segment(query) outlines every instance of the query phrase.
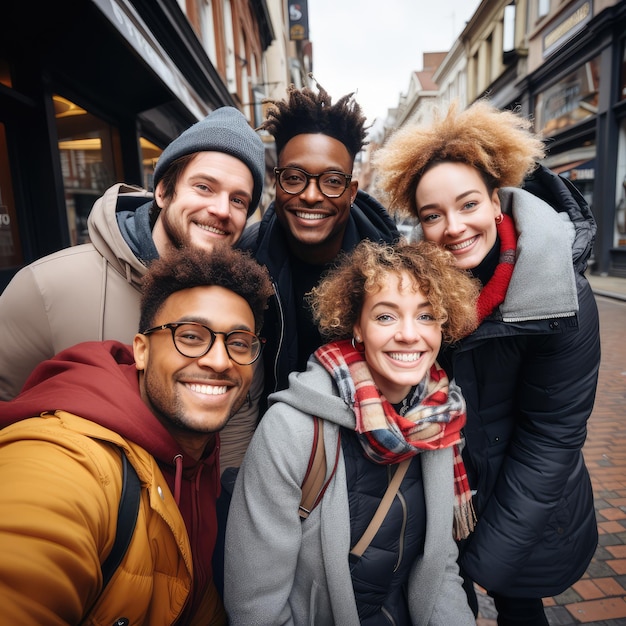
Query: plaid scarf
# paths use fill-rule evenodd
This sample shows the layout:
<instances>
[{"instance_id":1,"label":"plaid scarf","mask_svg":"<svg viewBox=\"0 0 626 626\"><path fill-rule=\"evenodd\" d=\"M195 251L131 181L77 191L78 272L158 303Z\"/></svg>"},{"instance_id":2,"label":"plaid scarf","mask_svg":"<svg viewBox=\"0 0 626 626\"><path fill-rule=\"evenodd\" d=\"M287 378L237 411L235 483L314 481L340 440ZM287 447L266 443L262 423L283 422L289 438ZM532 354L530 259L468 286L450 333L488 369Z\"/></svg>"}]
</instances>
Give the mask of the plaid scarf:
<instances>
[{"instance_id":1,"label":"plaid scarf","mask_svg":"<svg viewBox=\"0 0 626 626\"><path fill-rule=\"evenodd\" d=\"M340 396L354 411L356 419L356 433L366 455L372 461L379 464L396 464L425 450L433 450L450 447L454 447L454 488L455 492L454 523L455 536L457 540L467 537L474 527L476 519L471 500L471 493L460 451L463 440L461 430L465 422L465 405L459 389L454 382L449 382L444 370L435 362L428 375L418 384L409 400L409 408L404 416L400 416L375 385L363 352L357 351L348 339L327 344L316 351L315 356L336 382Z\"/></svg>"}]
</instances>

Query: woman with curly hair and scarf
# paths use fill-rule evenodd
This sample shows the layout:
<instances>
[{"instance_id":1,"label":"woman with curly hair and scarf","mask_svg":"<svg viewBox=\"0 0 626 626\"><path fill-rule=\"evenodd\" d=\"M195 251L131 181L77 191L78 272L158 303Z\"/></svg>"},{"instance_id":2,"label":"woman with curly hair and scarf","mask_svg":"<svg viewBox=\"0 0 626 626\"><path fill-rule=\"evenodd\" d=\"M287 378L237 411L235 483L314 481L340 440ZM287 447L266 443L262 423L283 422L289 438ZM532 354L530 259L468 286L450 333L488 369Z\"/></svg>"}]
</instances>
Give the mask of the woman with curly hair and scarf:
<instances>
[{"instance_id":1,"label":"woman with curly hair and scarf","mask_svg":"<svg viewBox=\"0 0 626 626\"><path fill-rule=\"evenodd\" d=\"M240 469L228 518L226 544L225 603L231 625L270 624L368 626L388 624L446 626L475 624L458 572L456 539L468 536L475 520L461 453L465 406L458 389L435 361L443 342L454 342L475 328L478 284L454 266L452 255L433 244L389 246L364 240L312 291L311 304L322 334L330 340L310 357L306 371L290 375L289 388L269 396L269 409L261 421ZM313 444L316 418L322 422L328 484L322 498L303 521L299 515L303 483ZM381 514L385 493L392 498L387 512ZM367 528L373 519L383 519L376 531Z\"/></svg>"},{"instance_id":2,"label":"woman with curly hair and scarf","mask_svg":"<svg viewBox=\"0 0 626 626\"><path fill-rule=\"evenodd\" d=\"M585 272L596 228L590 209L572 184L537 163L544 155L543 142L530 129L532 122L511 111L501 111L482 99L463 111L454 105L436 114L432 123L409 126L397 131L375 155L378 186L387 193L392 209L417 216L424 238L453 253L457 266L466 270L482 284L477 306L480 327L443 351L439 361L460 387L467 403L466 447L463 451L478 520L474 533L460 545L460 563L468 594L476 611L472 580L480 584L493 596L500 626L547 626L541 598L560 594L583 575L598 542L591 483L582 454L587 422L593 407L600 357L598 312Z\"/></svg>"}]
</instances>

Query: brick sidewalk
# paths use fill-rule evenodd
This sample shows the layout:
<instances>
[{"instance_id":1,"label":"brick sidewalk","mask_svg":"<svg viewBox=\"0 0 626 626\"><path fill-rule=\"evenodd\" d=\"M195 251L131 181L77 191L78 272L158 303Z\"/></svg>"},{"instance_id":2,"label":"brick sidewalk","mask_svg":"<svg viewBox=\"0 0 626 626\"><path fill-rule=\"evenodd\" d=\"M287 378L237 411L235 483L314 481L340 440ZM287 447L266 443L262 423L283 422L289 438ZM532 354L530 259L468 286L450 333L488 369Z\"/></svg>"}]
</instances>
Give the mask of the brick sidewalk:
<instances>
[{"instance_id":1,"label":"brick sidewalk","mask_svg":"<svg viewBox=\"0 0 626 626\"><path fill-rule=\"evenodd\" d=\"M601 326L602 358L595 406L588 424L588 436L584 449L585 460L590 472L594 491L596 514L600 536L597 550L583 578L559 596L543 599L550 625L571 626L582 624L589 626L626 626L626 322L626 304L612 303L623 308L623 315L607 314L611 305L605 298L597 297ZM496 626L495 613L492 602L484 593L479 593L480 613L477 626Z\"/></svg>"}]
</instances>

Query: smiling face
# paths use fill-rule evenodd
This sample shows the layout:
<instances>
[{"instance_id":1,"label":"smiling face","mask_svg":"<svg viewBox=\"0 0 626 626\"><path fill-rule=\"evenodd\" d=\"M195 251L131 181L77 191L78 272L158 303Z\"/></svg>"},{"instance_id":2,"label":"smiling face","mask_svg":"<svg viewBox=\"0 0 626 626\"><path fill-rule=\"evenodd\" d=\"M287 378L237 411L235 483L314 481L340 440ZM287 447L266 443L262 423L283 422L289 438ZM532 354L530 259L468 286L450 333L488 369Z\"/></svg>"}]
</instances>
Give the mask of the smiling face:
<instances>
[{"instance_id":1,"label":"smiling face","mask_svg":"<svg viewBox=\"0 0 626 626\"><path fill-rule=\"evenodd\" d=\"M315 179L311 179L309 183L301 193L290 195L276 185L276 196L275 207L277 219L285 230L291 251L298 257L308 262L322 264L334 258L340 250L350 211L350 207L356 196L358 183L353 180L339 198L328 198L321 193ZM291 166L300 168L311 174L318 174L329 171L337 171L350 175L352 171L352 159L346 147L339 141L327 135L321 134L302 134L294 137L286 143L279 156L278 164L280 168Z\"/></svg>"},{"instance_id":2,"label":"smiling face","mask_svg":"<svg viewBox=\"0 0 626 626\"><path fill-rule=\"evenodd\" d=\"M187 358L176 350L170 330L166 329L147 335L137 334L134 341L135 360L140 374L140 387L143 400L153 413L187 452L193 455L201 454L212 433L219 431L244 403L252 379L253 365L242 366L232 361L226 352L223 335L218 335L208 353L198 358ZM155 326L172 322L195 321L210 327L214 331L228 332L237 329L255 332L253 312L244 298L218 285L181 290L168 297L153 321Z\"/></svg>"},{"instance_id":3,"label":"smiling face","mask_svg":"<svg viewBox=\"0 0 626 626\"><path fill-rule=\"evenodd\" d=\"M163 183L159 182L154 196L161 210L153 231L153 238L160 256L172 245L178 248L189 246L211 250L216 243L225 243L232 246L239 240L246 224L248 208L251 202L254 185L251 171L241 160L221 152L199 152L187 165L178 179L174 196L170 198L165 197Z\"/></svg>"},{"instance_id":4,"label":"smiling face","mask_svg":"<svg viewBox=\"0 0 626 626\"><path fill-rule=\"evenodd\" d=\"M426 171L418 183L415 196L418 215L425 239L440 244L452 252L458 266L463 269L471 269L478 266L495 244L497 233L495 219L501 212L500 201L496 190L490 193L483 179L476 168L463 163L445 162L435 165Z\"/></svg>"},{"instance_id":5,"label":"smiling face","mask_svg":"<svg viewBox=\"0 0 626 626\"><path fill-rule=\"evenodd\" d=\"M398 403L406 397L412 386L416 385L426 376L437 357L442 341L442 326L435 318L432 306L426 297L417 289L408 273L404 272L400 275L389 274L383 288L375 293L366 295L359 319L353 329L356 340L363 342L366 359L374 381L381 393L392 403Z\"/></svg>"}]
</instances>

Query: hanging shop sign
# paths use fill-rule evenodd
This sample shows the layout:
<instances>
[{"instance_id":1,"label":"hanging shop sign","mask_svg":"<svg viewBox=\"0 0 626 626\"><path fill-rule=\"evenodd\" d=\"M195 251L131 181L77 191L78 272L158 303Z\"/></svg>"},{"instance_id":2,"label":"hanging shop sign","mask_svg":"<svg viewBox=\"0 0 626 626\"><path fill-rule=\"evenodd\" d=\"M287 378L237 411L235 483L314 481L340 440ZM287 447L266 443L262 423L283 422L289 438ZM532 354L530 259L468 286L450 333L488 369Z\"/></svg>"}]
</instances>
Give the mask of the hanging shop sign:
<instances>
[{"instance_id":1,"label":"hanging shop sign","mask_svg":"<svg viewBox=\"0 0 626 626\"><path fill-rule=\"evenodd\" d=\"M555 24L553 28L546 33L543 38L543 57L545 58L569 40L580 31L584 28L585 24L590 21L593 16L593 8L591 0L584 0L586 1L576 2L563 13L563 17Z\"/></svg>"},{"instance_id":2,"label":"hanging shop sign","mask_svg":"<svg viewBox=\"0 0 626 626\"><path fill-rule=\"evenodd\" d=\"M307 0L298 0L296 3L290 0L288 5L289 19L289 36L290 40L308 40L309 38L308 11Z\"/></svg>"}]
</instances>

